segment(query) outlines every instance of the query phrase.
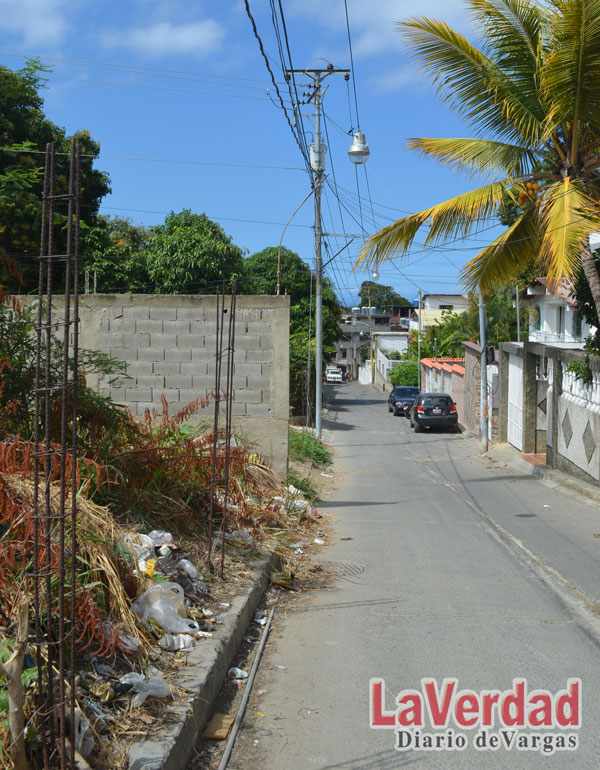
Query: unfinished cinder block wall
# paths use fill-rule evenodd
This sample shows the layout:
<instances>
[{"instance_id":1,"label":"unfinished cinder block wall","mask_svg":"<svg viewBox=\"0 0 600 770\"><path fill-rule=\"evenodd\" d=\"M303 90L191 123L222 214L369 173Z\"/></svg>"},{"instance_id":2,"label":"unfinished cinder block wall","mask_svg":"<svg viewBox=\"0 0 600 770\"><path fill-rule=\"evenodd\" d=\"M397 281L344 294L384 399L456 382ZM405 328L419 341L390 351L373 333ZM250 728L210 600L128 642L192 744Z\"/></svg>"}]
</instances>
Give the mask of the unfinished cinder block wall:
<instances>
[{"instance_id":1,"label":"unfinished cinder block wall","mask_svg":"<svg viewBox=\"0 0 600 770\"><path fill-rule=\"evenodd\" d=\"M161 414L161 396L166 399L171 414L215 388L216 320L216 296L158 295L86 295L81 298L80 346L84 348L100 350L126 363L129 378L118 387L111 387L105 378L88 377L88 384L140 416L148 409L155 409ZM238 296L237 301L233 390L234 429L270 461L274 469L284 477L287 472L289 400L289 296ZM212 412L212 405L200 415L207 418ZM224 313L226 339L229 315ZM225 388L225 373L223 369L221 386Z\"/></svg>"}]
</instances>

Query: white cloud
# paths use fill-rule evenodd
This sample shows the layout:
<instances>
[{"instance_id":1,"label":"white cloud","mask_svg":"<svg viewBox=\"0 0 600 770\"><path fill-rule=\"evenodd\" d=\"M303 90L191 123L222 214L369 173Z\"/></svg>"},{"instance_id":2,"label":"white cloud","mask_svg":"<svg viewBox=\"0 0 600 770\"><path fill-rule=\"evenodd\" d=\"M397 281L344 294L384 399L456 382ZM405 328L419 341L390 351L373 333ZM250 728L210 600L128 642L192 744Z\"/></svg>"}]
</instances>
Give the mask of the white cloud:
<instances>
[{"instance_id":1,"label":"white cloud","mask_svg":"<svg viewBox=\"0 0 600 770\"><path fill-rule=\"evenodd\" d=\"M207 56L221 49L225 35L224 29L215 21L211 19L206 19L200 21L177 25L165 21L155 23L145 27L137 27L122 31L115 31L105 34L103 38L105 45L124 48L131 48L140 52L156 55L181 54L189 54L199 57Z\"/></svg>"},{"instance_id":2,"label":"white cloud","mask_svg":"<svg viewBox=\"0 0 600 770\"><path fill-rule=\"evenodd\" d=\"M365 2L365 0L348 0L348 11L353 49L356 57L368 57L392 50L401 51L402 43L396 22L416 15L429 17L445 21L463 33L468 27L468 19L465 6L460 0L420 0L413 2L406 0L378 0L374 2ZM289 13L296 17L308 19L319 25L337 33L345 29L346 21L343 3L338 0L292 0Z\"/></svg>"},{"instance_id":3,"label":"white cloud","mask_svg":"<svg viewBox=\"0 0 600 770\"><path fill-rule=\"evenodd\" d=\"M423 82L423 75L415 66L403 66L402 67L384 72L380 75L372 80L372 84L375 90L382 93L388 93L398 91L408 86L412 88L415 84Z\"/></svg>"},{"instance_id":4,"label":"white cloud","mask_svg":"<svg viewBox=\"0 0 600 770\"><path fill-rule=\"evenodd\" d=\"M23 45L34 48L42 44L55 45L62 41L66 30L65 12L66 4L64 0L0 0L0 10L1 26L3 30L15 33L21 37Z\"/></svg>"}]
</instances>

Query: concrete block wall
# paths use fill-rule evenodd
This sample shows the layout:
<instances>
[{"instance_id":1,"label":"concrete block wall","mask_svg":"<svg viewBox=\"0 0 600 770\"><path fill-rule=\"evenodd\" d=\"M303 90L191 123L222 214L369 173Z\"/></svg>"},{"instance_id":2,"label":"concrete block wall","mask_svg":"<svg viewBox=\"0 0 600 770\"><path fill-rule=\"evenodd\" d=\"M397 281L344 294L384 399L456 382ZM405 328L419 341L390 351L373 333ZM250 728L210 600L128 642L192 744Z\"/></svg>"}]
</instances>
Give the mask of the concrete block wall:
<instances>
[{"instance_id":1,"label":"concrete block wall","mask_svg":"<svg viewBox=\"0 0 600 770\"><path fill-rule=\"evenodd\" d=\"M88 384L130 409L133 414L141 417L147 408L162 413L161 400L166 399L171 415L196 398L206 399L215 387L215 372L217 321L216 296L160 295L86 295L81 298L80 347L100 350L126 363L128 378L114 386L105 379L88 377ZM237 302L233 383L233 405L234 429L255 446L281 475L287 474L289 392L289 296L239 296ZM224 313L224 344L226 348L229 316ZM210 403L200 416L207 417L214 412ZM223 364L221 385L225 387L225 360ZM226 297L225 308L230 308Z\"/></svg>"}]
</instances>

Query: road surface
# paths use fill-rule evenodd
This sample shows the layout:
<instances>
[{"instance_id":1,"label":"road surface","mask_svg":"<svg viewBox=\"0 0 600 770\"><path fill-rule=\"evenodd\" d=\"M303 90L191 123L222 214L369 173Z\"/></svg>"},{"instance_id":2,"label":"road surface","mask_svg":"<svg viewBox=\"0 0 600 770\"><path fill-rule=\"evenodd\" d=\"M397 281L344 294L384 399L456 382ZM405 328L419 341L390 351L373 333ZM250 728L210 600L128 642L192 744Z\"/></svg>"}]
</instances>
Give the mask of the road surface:
<instances>
[{"instance_id":1,"label":"road surface","mask_svg":"<svg viewBox=\"0 0 600 770\"><path fill-rule=\"evenodd\" d=\"M476 440L445 433L413 433L406 419L388 414L385 395L357 382L329 387L330 409L323 438L335 448L337 491L320 506L332 519L333 535L320 558L334 564L340 576L331 589L300 597L278 616L253 689L247 715L228 767L232 770L384 770L391 768L600 768L600 628L594 608L600 604L599 515L596 505L522 474L503 463L483 459ZM394 696L403 690L421 690L421 679L457 678L456 690L508 690L524 676L530 690L545 689L554 694L566 688L568 679L582 679L581 729L521 729L531 749L476 750L473 744L479 728L463 729L450 720L448 727L467 736L464 751L397 750L394 729L370 729L369 681L377 677L385 681L385 709L394 709ZM577 740L577 750L544 752L532 736L551 733ZM445 734L446 729L432 729L426 714L422 733ZM487 732L499 735L499 724ZM499 740L512 741L510 732ZM564 721L571 716L565 705Z\"/></svg>"}]
</instances>

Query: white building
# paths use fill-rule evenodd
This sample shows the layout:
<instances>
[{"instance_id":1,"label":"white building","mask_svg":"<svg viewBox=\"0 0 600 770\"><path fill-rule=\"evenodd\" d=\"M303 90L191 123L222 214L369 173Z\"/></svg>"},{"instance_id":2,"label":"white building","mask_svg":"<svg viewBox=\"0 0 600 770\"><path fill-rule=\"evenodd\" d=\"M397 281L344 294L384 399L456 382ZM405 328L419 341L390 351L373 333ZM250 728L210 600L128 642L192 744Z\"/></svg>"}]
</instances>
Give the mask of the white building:
<instances>
[{"instance_id":1,"label":"white building","mask_svg":"<svg viewBox=\"0 0 600 770\"><path fill-rule=\"evenodd\" d=\"M563 279L552 284L547 278L539 277L527 287L525 294L522 298L529 308L530 315L529 326L529 340L564 347L583 347L585 340L594 330L586 323L577 310L575 299L572 293L572 286L568 279Z\"/></svg>"},{"instance_id":2,"label":"white building","mask_svg":"<svg viewBox=\"0 0 600 770\"><path fill-rule=\"evenodd\" d=\"M415 307L410 323L410 329L417 331L419 328L419 316L420 318L420 327L422 332L431 326L438 324L443 320L444 314L448 312L457 313L463 313L469 308L469 298L461 294L424 294L421 300L421 310Z\"/></svg>"}]
</instances>

